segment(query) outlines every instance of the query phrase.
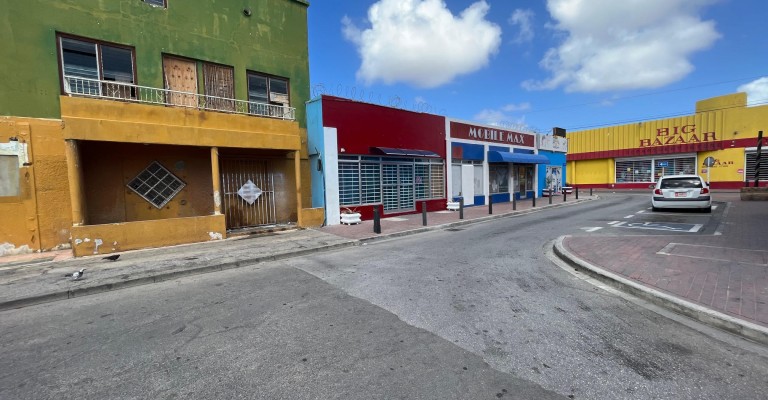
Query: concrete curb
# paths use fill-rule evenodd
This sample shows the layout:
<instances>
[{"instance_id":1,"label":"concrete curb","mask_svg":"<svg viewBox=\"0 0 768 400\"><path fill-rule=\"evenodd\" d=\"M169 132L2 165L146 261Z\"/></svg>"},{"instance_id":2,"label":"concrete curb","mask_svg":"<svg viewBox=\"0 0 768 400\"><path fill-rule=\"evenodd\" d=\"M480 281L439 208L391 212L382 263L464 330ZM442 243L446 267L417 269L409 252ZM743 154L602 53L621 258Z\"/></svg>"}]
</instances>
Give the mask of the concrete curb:
<instances>
[{"instance_id":1,"label":"concrete curb","mask_svg":"<svg viewBox=\"0 0 768 400\"><path fill-rule=\"evenodd\" d=\"M342 248L359 245L364 242L405 236L452 227L484 222L496 219L531 214L549 208L555 208L578 204L584 202L599 199L598 195L591 198L580 199L565 203L546 205L540 207L471 219L461 220L456 222L385 234L358 240L351 239L347 242L324 246L304 249L266 256L244 259L217 264L193 264L187 268L163 272L150 276L141 277L96 285L77 289L36 295L10 300L0 301L0 312L40 304L107 292L122 289L166 281L178 278L237 268L261 262L273 261L302 256L317 252L330 251Z\"/></svg>"},{"instance_id":2,"label":"concrete curb","mask_svg":"<svg viewBox=\"0 0 768 400\"><path fill-rule=\"evenodd\" d=\"M571 235L565 235L556 239L553 246L554 253L561 259L571 266L613 287L652 303L688 317L710 326L735 334L764 345L768 345L768 328L702 306L643 285L601 268L581 259L566 249L562 241Z\"/></svg>"},{"instance_id":3,"label":"concrete curb","mask_svg":"<svg viewBox=\"0 0 768 400\"><path fill-rule=\"evenodd\" d=\"M486 222L498 219L525 215L534 213L551 208L557 208L569 206L589 201L599 200L599 198L596 194L593 198L585 198L557 204L548 204L529 209L507 212L503 214L495 214L473 219L466 219L439 225L430 226L392 233L383 233L379 235L360 239L361 242L367 242L405 236L426 232L461 226L470 224Z\"/></svg>"},{"instance_id":4,"label":"concrete curb","mask_svg":"<svg viewBox=\"0 0 768 400\"><path fill-rule=\"evenodd\" d=\"M351 239L347 242L312 248L308 248L289 252L245 259L217 264L210 264L194 265L188 268L159 273L155 275L107 283L71 290L42 294L0 302L0 312L50 302L64 300L138 286L166 281L178 278L237 268L261 262L273 261L307 255L313 253L333 250L360 245L359 241Z\"/></svg>"}]
</instances>

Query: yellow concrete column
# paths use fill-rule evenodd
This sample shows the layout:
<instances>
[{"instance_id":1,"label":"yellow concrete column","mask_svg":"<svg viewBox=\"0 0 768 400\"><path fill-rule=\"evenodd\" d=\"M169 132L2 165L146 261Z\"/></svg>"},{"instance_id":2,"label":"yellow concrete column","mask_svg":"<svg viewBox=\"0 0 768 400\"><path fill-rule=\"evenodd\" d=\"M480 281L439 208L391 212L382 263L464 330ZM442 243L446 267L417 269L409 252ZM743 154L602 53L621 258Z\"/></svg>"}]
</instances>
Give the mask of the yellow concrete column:
<instances>
[{"instance_id":1,"label":"yellow concrete column","mask_svg":"<svg viewBox=\"0 0 768 400\"><path fill-rule=\"evenodd\" d=\"M70 197L71 201L73 226L81 226L86 224L86 210L83 173L82 164L79 152L78 142L75 140L66 140L66 144L65 148Z\"/></svg>"},{"instance_id":2,"label":"yellow concrete column","mask_svg":"<svg viewBox=\"0 0 768 400\"><path fill-rule=\"evenodd\" d=\"M296 185L297 207L297 223L299 227L303 226L302 203L302 194L301 173L300 152L295 150L294 155L294 159L295 173Z\"/></svg>"},{"instance_id":3,"label":"yellow concrete column","mask_svg":"<svg viewBox=\"0 0 768 400\"><path fill-rule=\"evenodd\" d=\"M211 159L212 177L213 191L214 211L214 215L220 215L222 210L221 205L221 183L219 167L219 162L218 147L211 147Z\"/></svg>"}]
</instances>

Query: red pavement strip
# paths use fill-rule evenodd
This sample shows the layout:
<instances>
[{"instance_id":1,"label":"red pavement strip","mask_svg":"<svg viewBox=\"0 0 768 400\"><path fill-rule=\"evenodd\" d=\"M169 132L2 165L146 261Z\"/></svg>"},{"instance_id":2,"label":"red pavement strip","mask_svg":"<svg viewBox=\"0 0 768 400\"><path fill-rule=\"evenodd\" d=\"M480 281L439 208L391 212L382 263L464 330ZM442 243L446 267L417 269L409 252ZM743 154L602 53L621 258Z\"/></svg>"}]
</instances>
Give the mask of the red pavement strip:
<instances>
[{"instance_id":1,"label":"red pavement strip","mask_svg":"<svg viewBox=\"0 0 768 400\"><path fill-rule=\"evenodd\" d=\"M727 249L715 246L701 246L669 242L675 237L667 236L623 236L615 237L565 236L558 239L554 251L572 265L636 295L708 324L733 332L768 345L768 269L766 263L768 251Z\"/></svg>"}]
</instances>

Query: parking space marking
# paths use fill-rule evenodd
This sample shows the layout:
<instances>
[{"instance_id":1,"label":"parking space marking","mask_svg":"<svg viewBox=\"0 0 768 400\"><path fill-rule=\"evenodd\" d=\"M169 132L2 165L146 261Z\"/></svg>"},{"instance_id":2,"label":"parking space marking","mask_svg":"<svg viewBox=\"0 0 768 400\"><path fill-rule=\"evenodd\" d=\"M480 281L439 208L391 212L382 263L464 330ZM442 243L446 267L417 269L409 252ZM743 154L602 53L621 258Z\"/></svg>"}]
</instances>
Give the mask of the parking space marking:
<instances>
[{"instance_id":1,"label":"parking space marking","mask_svg":"<svg viewBox=\"0 0 768 400\"><path fill-rule=\"evenodd\" d=\"M587 232L594 232L598 230L602 229L602 227L583 227L579 229L581 229Z\"/></svg>"},{"instance_id":2,"label":"parking space marking","mask_svg":"<svg viewBox=\"0 0 768 400\"><path fill-rule=\"evenodd\" d=\"M612 222L607 222L608 225L613 225L618 223L621 221L610 221Z\"/></svg>"},{"instance_id":3,"label":"parking space marking","mask_svg":"<svg viewBox=\"0 0 768 400\"><path fill-rule=\"evenodd\" d=\"M630 223L632 222L623 222L613 225L613 227L618 227L634 229L641 229L656 230L680 232L695 233L699 231L703 226L703 224L694 224L672 223L642 222Z\"/></svg>"},{"instance_id":4,"label":"parking space marking","mask_svg":"<svg viewBox=\"0 0 768 400\"><path fill-rule=\"evenodd\" d=\"M636 214L640 214L645 212L645 210L639 210L641 211L637 211Z\"/></svg>"},{"instance_id":5,"label":"parking space marking","mask_svg":"<svg viewBox=\"0 0 768 400\"><path fill-rule=\"evenodd\" d=\"M626 219L632 218L635 216L633 215L629 215L624 217Z\"/></svg>"}]
</instances>

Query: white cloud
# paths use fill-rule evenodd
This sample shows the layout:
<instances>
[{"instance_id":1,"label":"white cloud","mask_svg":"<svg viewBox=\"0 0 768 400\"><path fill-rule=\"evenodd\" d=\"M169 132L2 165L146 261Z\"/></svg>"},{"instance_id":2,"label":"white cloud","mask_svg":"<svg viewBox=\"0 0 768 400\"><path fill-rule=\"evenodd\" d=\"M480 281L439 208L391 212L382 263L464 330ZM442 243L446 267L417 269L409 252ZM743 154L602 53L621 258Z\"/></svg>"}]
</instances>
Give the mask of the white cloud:
<instances>
[{"instance_id":1,"label":"white cloud","mask_svg":"<svg viewBox=\"0 0 768 400\"><path fill-rule=\"evenodd\" d=\"M526 131L530 130L525 121L526 120L525 116L514 116L507 113L518 110L506 110L504 106L502 109L483 109L473 116L473 120L480 122L484 124Z\"/></svg>"},{"instance_id":2,"label":"white cloud","mask_svg":"<svg viewBox=\"0 0 768 400\"><path fill-rule=\"evenodd\" d=\"M737 89L738 92L746 92L748 97L748 105L764 105L768 104L768 77L761 77L761 78L740 86Z\"/></svg>"},{"instance_id":3,"label":"white cloud","mask_svg":"<svg viewBox=\"0 0 768 400\"><path fill-rule=\"evenodd\" d=\"M510 17L508 21L510 25L519 27L519 31L513 42L518 43L530 42L534 36L532 25L532 21L534 14L532 10L516 9Z\"/></svg>"},{"instance_id":4,"label":"white cloud","mask_svg":"<svg viewBox=\"0 0 768 400\"><path fill-rule=\"evenodd\" d=\"M490 7L484 0L473 3L457 16L453 15L442 0L380 0L367 11L370 28L360 30L346 17L342 20L344 36L356 45L362 61L356 76L367 84L379 81L388 84L403 82L426 88L436 87L452 81L456 76L476 71L487 65L491 56L497 52L501 41L501 27L484 19Z\"/></svg>"},{"instance_id":5,"label":"white cloud","mask_svg":"<svg viewBox=\"0 0 768 400\"><path fill-rule=\"evenodd\" d=\"M551 77L542 81L525 81L523 87L530 90L564 87L568 92L593 92L660 87L681 79L694 69L689 59L695 53L711 46L720 36L713 21L702 21L698 15L699 11L716 0L548 0L547 7L551 15L556 21L555 29L567 35L560 47L549 49L539 64L551 73Z\"/></svg>"},{"instance_id":6,"label":"white cloud","mask_svg":"<svg viewBox=\"0 0 768 400\"><path fill-rule=\"evenodd\" d=\"M530 108L530 103L526 102L522 103L516 104L508 104L502 107L502 110L506 112L525 111L529 110L531 107Z\"/></svg>"}]
</instances>

